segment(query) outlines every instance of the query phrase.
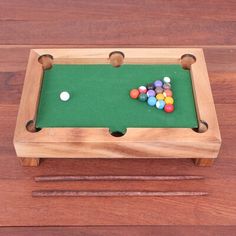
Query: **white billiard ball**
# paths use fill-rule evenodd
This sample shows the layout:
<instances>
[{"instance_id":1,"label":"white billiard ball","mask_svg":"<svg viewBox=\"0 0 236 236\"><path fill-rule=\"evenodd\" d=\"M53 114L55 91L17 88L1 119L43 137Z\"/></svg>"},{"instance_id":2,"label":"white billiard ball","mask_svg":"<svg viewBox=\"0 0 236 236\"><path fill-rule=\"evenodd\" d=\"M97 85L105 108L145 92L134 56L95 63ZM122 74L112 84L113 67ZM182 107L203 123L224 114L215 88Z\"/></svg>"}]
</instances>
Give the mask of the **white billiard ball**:
<instances>
[{"instance_id":1,"label":"white billiard ball","mask_svg":"<svg viewBox=\"0 0 236 236\"><path fill-rule=\"evenodd\" d=\"M68 101L70 98L70 94L66 91L64 91L60 93L60 100L63 101Z\"/></svg>"},{"instance_id":2,"label":"white billiard ball","mask_svg":"<svg viewBox=\"0 0 236 236\"><path fill-rule=\"evenodd\" d=\"M165 83L170 83L171 81L170 77L164 77L163 80Z\"/></svg>"}]
</instances>

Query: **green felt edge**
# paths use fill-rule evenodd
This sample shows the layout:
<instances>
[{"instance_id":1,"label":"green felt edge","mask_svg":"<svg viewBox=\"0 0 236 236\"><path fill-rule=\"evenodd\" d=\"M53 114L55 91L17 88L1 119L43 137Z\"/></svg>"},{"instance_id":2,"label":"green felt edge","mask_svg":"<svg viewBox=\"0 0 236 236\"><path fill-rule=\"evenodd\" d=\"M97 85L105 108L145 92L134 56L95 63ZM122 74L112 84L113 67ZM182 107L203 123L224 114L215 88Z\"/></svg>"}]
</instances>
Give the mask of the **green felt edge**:
<instances>
[{"instance_id":1,"label":"green felt edge","mask_svg":"<svg viewBox=\"0 0 236 236\"><path fill-rule=\"evenodd\" d=\"M176 127L183 128L197 128L198 124L192 88L192 84L189 71L184 69L179 65L124 65L116 69L110 65L69 65L55 64L51 70L45 71L42 86L36 121L36 127L40 128L47 127L108 127L112 131L121 131L131 127L167 127L172 128ZM129 89L136 88L163 77L168 76L172 78L172 89L174 94L175 104L175 111L168 114L164 112L139 101L129 98ZM71 99L67 102L60 101L59 96L60 92L65 90L71 93Z\"/></svg>"}]
</instances>

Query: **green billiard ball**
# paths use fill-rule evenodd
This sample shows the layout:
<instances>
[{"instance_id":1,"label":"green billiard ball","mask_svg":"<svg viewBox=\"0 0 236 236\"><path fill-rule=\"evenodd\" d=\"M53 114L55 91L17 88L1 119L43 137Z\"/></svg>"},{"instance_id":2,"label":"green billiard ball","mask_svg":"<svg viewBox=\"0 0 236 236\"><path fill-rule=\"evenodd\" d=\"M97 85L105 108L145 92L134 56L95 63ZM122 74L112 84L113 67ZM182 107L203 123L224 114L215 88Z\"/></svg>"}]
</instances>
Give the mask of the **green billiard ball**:
<instances>
[{"instance_id":1,"label":"green billiard ball","mask_svg":"<svg viewBox=\"0 0 236 236\"><path fill-rule=\"evenodd\" d=\"M143 102L147 101L147 94L143 93L141 93L138 98L139 100L139 101Z\"/></svg>"}]
</instances>

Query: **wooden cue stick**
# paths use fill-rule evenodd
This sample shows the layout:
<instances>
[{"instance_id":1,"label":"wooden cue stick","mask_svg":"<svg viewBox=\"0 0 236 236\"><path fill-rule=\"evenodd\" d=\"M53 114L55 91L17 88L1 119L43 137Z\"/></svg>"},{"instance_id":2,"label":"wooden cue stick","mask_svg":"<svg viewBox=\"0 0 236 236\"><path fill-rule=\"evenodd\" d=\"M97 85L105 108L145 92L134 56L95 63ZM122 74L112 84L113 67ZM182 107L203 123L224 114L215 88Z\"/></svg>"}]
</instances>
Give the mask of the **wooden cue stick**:
<instances>
[{"instance_id":1,"label":"wooden cue stick","mask_svg":"<svg viewBox=\"0 0 236 236\"><path fill-rule=\"evenodd\" d=\"M32 196L35 197L111 197L130 196L134 196L139 197L137 196L148 197L154 197L175 196L204 196L209 194L206 192L190 192L182 191L184 192L179 191L173 192L169 192L149 191L89 191L69 190L35 190L37 191L32 191Z\"/></svg>"},{"instance_id":2,"label":"wooden cue stick","mask_svg":"<svg viewBox=\"0 0 236 236\"><path fill-rule=\"evenodd\" d=\"M100 180L105 181L127 180L133 180L152 181L168 181L173 180L177 181L184 180L197 180L204 179L204 177L202 176L192 176L184 175L182 176L37 176L33 179L37 182L45 182L68 181L96 181Z\"/></svg>"}]
</instances>

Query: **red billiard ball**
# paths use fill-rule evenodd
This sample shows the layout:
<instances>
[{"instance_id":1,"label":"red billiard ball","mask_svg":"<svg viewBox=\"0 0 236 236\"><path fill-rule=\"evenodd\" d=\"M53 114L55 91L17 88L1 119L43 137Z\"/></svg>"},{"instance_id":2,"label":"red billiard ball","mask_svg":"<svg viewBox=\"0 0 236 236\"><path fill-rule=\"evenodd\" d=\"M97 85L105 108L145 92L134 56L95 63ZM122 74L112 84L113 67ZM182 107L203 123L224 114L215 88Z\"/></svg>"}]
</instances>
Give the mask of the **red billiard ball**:
<instances>
[{"instance_id":1,"label":"red billiard ball","mask_svg":"<svg viewBox=\"0 0 236 236\"><path fill-rule=\"evenodd\" d=\"M130 97L133 99L137 99L139 95L139 90L137 89L132 89L130 92Z\"/></svg>"},{"instance_id":2,"label":"red billiard ball","mask_svg":"<svg viewBox=\"0 0 236 236\"><path fill-rule=\"evenodd\" d=\"M164 108L165 112L170 113L174 111L174 105L172 104L166 104Z\"/></svg>"}]
</instances>

